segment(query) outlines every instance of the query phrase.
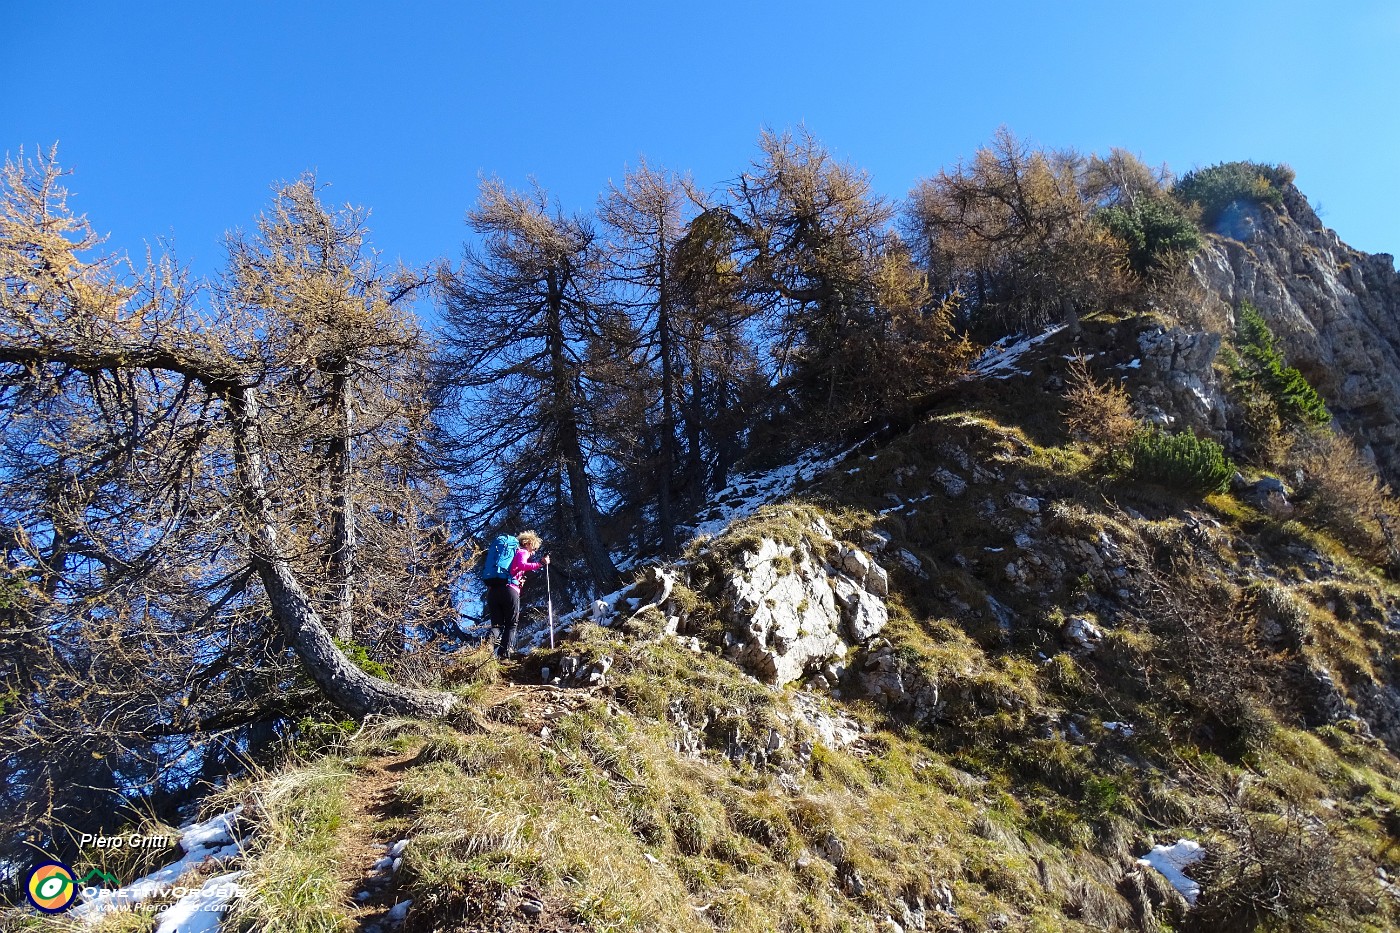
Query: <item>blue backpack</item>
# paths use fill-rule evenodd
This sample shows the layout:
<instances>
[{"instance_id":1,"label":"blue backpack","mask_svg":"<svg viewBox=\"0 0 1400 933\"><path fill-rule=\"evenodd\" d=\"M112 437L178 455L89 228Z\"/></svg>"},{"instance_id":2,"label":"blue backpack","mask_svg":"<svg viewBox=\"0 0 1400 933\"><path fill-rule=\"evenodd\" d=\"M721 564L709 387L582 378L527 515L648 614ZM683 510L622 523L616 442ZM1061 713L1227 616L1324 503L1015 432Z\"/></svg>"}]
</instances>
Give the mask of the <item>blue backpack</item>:
<instances>
[{"instance_id":1,"label":"blue backpack","mask_svg":"<svg viewBox=\"0 0 1400 933\"><path fill-rule=\"evenodd\" d=\"M484 565L481 574L482 580L509 580L509 569L519 546L517 537L507 535L499 535L492 543L487 552Z\"/></svg>"}]
</instances>

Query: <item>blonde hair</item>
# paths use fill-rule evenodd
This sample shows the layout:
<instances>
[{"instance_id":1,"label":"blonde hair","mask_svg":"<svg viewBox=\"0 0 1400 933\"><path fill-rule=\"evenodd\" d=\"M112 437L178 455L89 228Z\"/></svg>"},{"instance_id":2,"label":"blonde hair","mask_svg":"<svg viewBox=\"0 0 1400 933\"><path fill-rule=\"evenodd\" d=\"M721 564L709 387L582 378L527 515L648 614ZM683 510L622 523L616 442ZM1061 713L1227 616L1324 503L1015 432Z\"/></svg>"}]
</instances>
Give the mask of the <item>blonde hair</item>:
<instances>
[{"instance_id":1,"label":"blonde hair","mask_svg":"<svg viewBox=\"0 0 1400 933\"><path fill-rule=\"evenodd\" d=\"M541 547L542 541L538 533L532 530L522 531L517 537L520 547L533 552L537 550Z\"/></svg>"}]
</instances>

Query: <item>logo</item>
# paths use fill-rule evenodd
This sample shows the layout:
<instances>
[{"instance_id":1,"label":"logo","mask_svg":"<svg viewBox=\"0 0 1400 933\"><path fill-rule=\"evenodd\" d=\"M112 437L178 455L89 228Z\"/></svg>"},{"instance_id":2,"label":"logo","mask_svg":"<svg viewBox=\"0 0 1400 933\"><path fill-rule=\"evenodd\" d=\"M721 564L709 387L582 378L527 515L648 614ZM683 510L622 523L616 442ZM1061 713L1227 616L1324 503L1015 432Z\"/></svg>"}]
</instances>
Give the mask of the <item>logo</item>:
<instances>
[{"instance_id":1,"label":"logo","mask_svg":"<svg viewBox=\"0 0 1400 933\"><path fill-rule=\"evenodd\" d=\"M87 887L92 880L96 879L115 888L121 888L121 883L117 877L93 867L82 879L77 882L80 889Z\"/></svg>"},{"instance_id":2,"label":"logo","mask_svg":"<svg viewBox=\"0 0 1400 933\"><path fill-rule=\"evenodd\" d=\"M60 862L47 862L33 868L29 874L26 884L26 893L31 904L40 911L47 913L59 913L71 906L78 892L72 868Z\"/></svg>"}]
</instances>

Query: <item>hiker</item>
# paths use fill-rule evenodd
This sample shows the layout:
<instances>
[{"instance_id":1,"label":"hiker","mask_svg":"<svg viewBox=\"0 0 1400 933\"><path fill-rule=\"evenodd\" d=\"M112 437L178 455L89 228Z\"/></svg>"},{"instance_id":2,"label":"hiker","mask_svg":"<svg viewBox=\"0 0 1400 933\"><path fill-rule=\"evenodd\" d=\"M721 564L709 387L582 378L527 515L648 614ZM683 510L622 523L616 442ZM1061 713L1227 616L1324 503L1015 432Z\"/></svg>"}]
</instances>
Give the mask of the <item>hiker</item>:
<instances>
[{"instance_id":1,"label":"hiker","mask_svg":"<svg viewBox=\"0 0 1400 933\"><path fill-rule=\"evenodd\" d=\"M526 573L538 571L550 562L547 554L540 563L532 562L531 558L541 546L541 538L533 531L524 531L517 536L498 535L488 551L482 577L486 585L485 605L490 620L497 653L501 659L509 659L513 654L520 613L520 594Z\"/></svg>"}]
</instances>

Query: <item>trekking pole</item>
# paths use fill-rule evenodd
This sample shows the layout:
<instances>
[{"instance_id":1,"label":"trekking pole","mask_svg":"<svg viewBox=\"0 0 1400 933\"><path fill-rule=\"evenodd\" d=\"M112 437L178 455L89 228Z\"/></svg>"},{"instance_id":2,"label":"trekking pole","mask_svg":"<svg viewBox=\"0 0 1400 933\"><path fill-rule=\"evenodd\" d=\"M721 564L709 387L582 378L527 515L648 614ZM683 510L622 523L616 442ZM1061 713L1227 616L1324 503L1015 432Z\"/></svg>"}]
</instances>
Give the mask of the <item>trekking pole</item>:
<instances>
[{"instance_id":1,"label":"trekking pole","mask_svg":"<svg viewBox=\"0 0 1400 933\"><path fill-rule=\"evenodd\" d=\"M554 639L554 622L552 604L552 592L550 584L549 563L546 563L545 568L546 572L547 594L550 648L553 650L555 646Z\"/></svg>"}]
</instances>

